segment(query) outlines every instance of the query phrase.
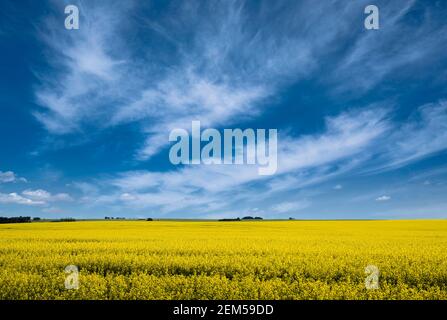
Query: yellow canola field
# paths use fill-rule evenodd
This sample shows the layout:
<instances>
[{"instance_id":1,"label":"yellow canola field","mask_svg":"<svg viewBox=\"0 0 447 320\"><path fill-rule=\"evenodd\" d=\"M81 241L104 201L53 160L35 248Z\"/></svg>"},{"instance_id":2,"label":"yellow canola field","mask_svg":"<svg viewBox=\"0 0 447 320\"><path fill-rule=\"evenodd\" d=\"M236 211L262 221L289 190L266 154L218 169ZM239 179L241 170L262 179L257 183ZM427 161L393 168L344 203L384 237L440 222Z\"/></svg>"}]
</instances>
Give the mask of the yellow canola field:
<instances>
[{"instance_id":1,"label":"yellow canola field","mask_svg":"<svg viewBox=\"0 0 447 320\"><path fill-rule=\"evenodd\" d=\"M49 222L0 225L0 299L447 299L447 220L420 221L279 221L233 222L131 221ZM64 270L67 265L76 265L79 270L79 289L66 289L65 285L67 274ZM371 275L365 272L366 266L376 266L379 270L378 289L366 289L364 280Z\"/></svg>"}]
</instances>

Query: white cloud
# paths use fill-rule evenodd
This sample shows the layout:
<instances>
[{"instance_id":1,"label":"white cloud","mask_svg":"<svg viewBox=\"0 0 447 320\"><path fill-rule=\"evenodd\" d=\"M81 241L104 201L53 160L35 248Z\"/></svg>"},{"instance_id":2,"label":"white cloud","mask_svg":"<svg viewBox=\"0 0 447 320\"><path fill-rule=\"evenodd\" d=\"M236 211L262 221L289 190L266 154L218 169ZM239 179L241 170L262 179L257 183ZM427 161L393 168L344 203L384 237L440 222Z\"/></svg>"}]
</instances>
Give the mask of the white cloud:
<instances>
[{"instance_id":1,"label":"white cloud","mask_svg":"<svg viewBox=\"0 0 447 320\"><path fill-rule=\"evenodd\" d=\"M391 197L386 195L382 195L384 196L381 196L377 198L376 197L376 201L383 202L383 201L387 201L391 199Z\"/></svg>"},{"instance_id":2,"label":"white cloud","mask_svg":"<svg viewBox=\"0 0 447 320\"><path fill-rule=\"evenodd\" d=\"M333 189L336 190L340 190L344 187L342 185L338 184L334 186Z\"/></svg>"},{"instance_id":3,"label":"white cloud","mask_svg":"<svg viewBox=\"0 0 447 320\"><path fill-rule=\"evenodd\" d=\"M0 171L0 183L20 182L27 182L27 180L25 178L19 177L13 172L12 171L8 171L4 172Z\"/></svg>"},{"instance_id":4,"label":"white cloud","mask_svg":"<svg viewBox=\"0 0 447 320\"><path fill-rule=\"evenodd\" d=\"M45 201L38 200L34 200L27 198L24 197L16 193L10 193L8 194L0 193L0 203L7 204L16 204L33 206L36 205L45 205Z\"/></svg>"},{"instance_id":5,"label":"white cloud","mask_svg":"<svg viewBox=\"0 0 447 320\"><path fill-rule=\"evenodd\" d=\"M33 199L36 200L47 200L51 198L51 194L48 192L44 190L40 189L36 190L26 190L22 192L23 195Z\"/></svg>"},{"instance_id":6,"label":"white cloud","mask_svg":"<svg viewBox=\"0 0 447 320\"><path fill-rule=\"evenodd\" d=\"M47 202L64 201L71 201L72 199L68 194L64 193L60 193L52 195L51 193L45 190L41 189L36 189L38 190L26 190L22 192L22 195L32 200L39 201Z\"/></svg>"},{"instance_id":7,"label":"white cloud","mask_svg":"<svg viewBox=\"0 0 447 320\"><path fill-rule=\"evenodd\" d=\"M1 172L0 170L0 183L14 182L16 179L16 177L14 173L10 171L5 172Z\"/></svg>"},{"instance_id":8,"label":"white cloud","mask_svg":"<svg viewBox=\"0 0 447 320\"><path fill-rule=\"evenodd\" d=\"M69 195L65 193L61 193L53 195L47 191L40 189L35 190L27 190L23 191L21 195L15 192L6 194L4 193L0 193L0 203L7 204L13 204L26 205L33 206L38 205L44 206L51 202L67 201L71 201L72 199Z\"/></svg>"}]
</instances>

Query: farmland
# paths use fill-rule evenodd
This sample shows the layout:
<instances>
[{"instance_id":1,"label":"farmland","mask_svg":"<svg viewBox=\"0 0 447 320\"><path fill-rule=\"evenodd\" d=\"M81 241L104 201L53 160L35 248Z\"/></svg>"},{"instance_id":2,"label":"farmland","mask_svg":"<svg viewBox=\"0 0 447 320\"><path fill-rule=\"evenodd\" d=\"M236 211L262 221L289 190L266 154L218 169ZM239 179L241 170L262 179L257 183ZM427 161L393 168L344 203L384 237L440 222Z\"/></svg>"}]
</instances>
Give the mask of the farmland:
<instances>
[{"instance_id":1,"label":"farmland","mask_svg":"<svg viewBox=\"0 0 447 320\"><path fill-rule=\"evenodd\" d=\"M259 221L255 222L115 221L46 222L0 225L0 299L447 299L447 221L443 220L411 221ZM65 287L66 274L64 270L68 264L79 267L79 288L70 290ZM365 267L373 265L379 269L378 289L365 289Z\"/></svg>"}]
</instances>

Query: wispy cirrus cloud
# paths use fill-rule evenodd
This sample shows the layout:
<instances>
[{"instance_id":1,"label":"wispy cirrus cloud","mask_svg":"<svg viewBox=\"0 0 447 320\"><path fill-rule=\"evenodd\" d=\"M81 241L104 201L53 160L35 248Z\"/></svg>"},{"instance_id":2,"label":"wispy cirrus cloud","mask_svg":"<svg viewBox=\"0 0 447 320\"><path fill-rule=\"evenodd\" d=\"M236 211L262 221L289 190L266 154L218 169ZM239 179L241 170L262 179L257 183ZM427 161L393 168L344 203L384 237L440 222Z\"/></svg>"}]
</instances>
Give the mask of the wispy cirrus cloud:
<instances>
[{"instance_id":1,"label":"wispy cirrus cloud","mask_svg":"<svg viewBox=\"0 0 447 320\"><path fill-rule=\"evenodd\" d=\"M259 176L256 166L245 165L223 166L216 165L196 166L189 166L173 171L164 172L138 171L125 172L103 183L116 190L101 198L101 203L120 204L124 206L157 208L161 212L168 213L183 209L194 210L198 212L211 212L215 210L229 210L242 201L253 208L260 197L272 201L275 197L275 193L280 192L284 186L290 191L304 186L322 182L357 165L355 157L363 157L362 152L389 129L385 111L375 111L363 110L361 111L344 113L336 117L328 118L326 131L320 134L311 136L287 137L281 138L278 153L279 166L277 176L273 177ZM278 190L275 181L280 181ZM240 190L240 194L235 196L236 190Z\"/></svg>"},{"instance_id":2,"label":"wispy cirrus cloud","mask_svg":"<svg viewBox=\"0 0 447 320\"><path fill-rule=\"evenodd\" d=\"M37 75L41 83L35 91L36 101L43 108L34 112L35 117L41 122L50 133L59 135L73 133L81 133L83 124L88 123L92 125L102 127L103 119L112 111L115 100L120 98L122 77L126 71L125 66L124 48L120 47L118 39L114 37L114 32L118 32L118 27L127 8L125 4L115 4L120 8L109 6L105 3L87 3L78 0L75 4L80 5L82 26L79 30L65 30L56 17L50 15L44 22L44 28L39 29L38 36L45 45L50 69L41 72L37 71ZM63 12L64 6L69 3L65 1L54 3L54 10Z\"/></svg>"},{"instance_id":3,"label":"wispy cirrus cloud","mask_svg":"<svg viewBox=\"0 0 447 320\"><path fill-rule=\"evenodd\" d=\"M447 149L447 101L444 100L437 103L432 103L419 107L417 113L413 115L414 120L403 124L399 130L395 132L391 138L393 142L393 151L390 151L393 159L388 165L388 167L398 167L406 164L434 154Z\"/></svg>"},{"instance_id":4,"label":"wispy cirrus cloud","mask_svg":"<svg viewBox=\"0 0 447 320\"><path fill-rule=\"evenodd\" d=\"M102 1L94 4L81 2L82 26L74 32L57 27L52 19L47 19L48 29L39 36L47 45L53 67L63 71L40 74L42 84L36 91L37 102L45 109L35 112L36 116L52 134L64 134L81 131L87 123L90 129L141 121L142 135L146 141L136 155L141 161L150 158L168 145L167 137L170 130L177 127L189 127L190 120L201 120L204 126L216 126L229 125L244 118L251 119L263 113L276 93L290 84L311 77L322 67L322 61L333 61L326 56L334 53L348 41L353 42L339 59L336 67L326 66L332 69L327 76L336 79L337 87L369 89L395 69L423 59L438 52L446 33L425 19L418 31L403 19L416 3L412 0L404 4L390 3L381 5L382 28L385 32L363 32L351 40L352 16L362 10L362 3L317 3L310 1L288 4L287 8L280 4L263 3L255 10L247 10L249 4L242 1L211 2L206 4L188 1L180 4L154 20L139 16L133 4L118 4L120 11ZM126 39L126 15L135 15L137 19L133 27L147 33L160 46L150 47L146 56L134 50L137 45ZM408 36L397 41L402 32ZM320 23L322 13L325 17L324 23ZM136 37L132 41L142 41Z\"/></svg>"},{"instance_id":5,"label":"wispy cirrus cloud","mask_svg":"<svg viewBox=\"0 0 447 320\"><path fill-rule=\"evenodd\" d=\"M447 42L446 28L444 23L429 18L434 14L432 7L421 7L416 0L401 2L378 3L380 11L380 31L376 31L359 33L353 44L339 62L330 77L336 91L341 92L349 91L356 94L361 94L373 88L388 76L397 76L392 73L407 73L411 70L416 70L422 66L427 67L439 60ZM417 18L408 18L410 11L419 12ZM419 19L418 23L414 23L414 19Z\"/></svg>"},{"instance_id":6,"label":"wispy cirrus cloud","mask_svg":"<svg viewBox=\"0 0 447 320\"><path fill-rule=\"evenodd\" d=\"M74 32L62 29L60 23L49 19L47 28L38 38L45 44L49 69L37 74L41 82L34 94L41 108L33 113L51 135L90 133L131 124L139 130L140 145L134 151L135 159L147 161L169 146L168 135L172 128L189 128L192 120L200 120L204 127L223 127L254 120L274 108L282 93L290 87L311 80L321 85L321 93L331 92L337 97L348 92L360 95L371 91L384 80L425 67L440 59L447 32L437 19L432 21L433 7L419 8L414 1L380 3L381 30L369 32L355 31L364 26L360 22L367 1L338 1L324 2L306 1L278 2L213 1L207 2L189 1L167 7L153 16L134 3L81 2L81 29ZM287 192L322 183L348 173L379 172L401 167L445 150L446 103L442 102L421 106L413 118L395 121L392 107L385 103L356 108L325 119L323 127L311 133L290 135L280 130L279 162L278 173L273 177L259 177L255 166L194 166L165 170L133 170L109 173L108 178L90 183L81 182L73 186L83 192L82 203L95 206L112 205L117 208L153 209L163 213L186 211L201 213L230 212L239 205L249 211L262 201L269 208L281 208L280 204L302 203ZM408 18L411 11L418 9L421 13L416 24ZM45 201L23 194L4 198L26 197L31 201Z\"/></svg>"},{"instance_id":7,"label":"wispy cirrus cloud","mask_svg":"<svg viewBox=\"0 0 447 320\"><path fill-rule=\"evenodd\" d=\"M101 2L95 5L83 3L82 27L74 33L57 27L52 20L48 21L50 32L40 35L49 48L53 67L65 71L59 74L49 73L41 76L42 84L36 92L37 101L44 109L34 114L52 134L64 134L81 131L87 123L90 130L134 122L142 123L142 134L146 141L141 149L136 151L137 159L144 160L150 158L168 145L167 136L172 127L187 127L191 120L201 120L204 126L220 126L259 116L271 103L277 93L291 84L310 77L321 67L321 63L328 53L326 49L344 45L349 38L352 21L349 17L362 8L360 4L334 2L329 4L306 1L291 4L293 9L280 4L263 3L255 10L248 10L249 4L241 1L212 2L204 4L185 2L153 21L140 16L132 27L147 33L159 46L147 48L147 56L135 51L136 45L124 40L127 35L124 16L136 14L132 5L120 5L120 15ZM351 53L336 76L362 65L359 53ZM370 41L358 41L354 50L366 50ZM321 15L328 12L324 23L319 23ZM390 9L390 15L403 15ZM140 41L137 36L132 41Z\"/></svg>"},{"instance_id":8,"label":"wispy cirrus cloud","mask_svg":"<svg viewBox=\"0 0 447 320\"><path fill-rule=\"evenodd\" d=\"M334 117L327 118L325 131L319 134L294 137L290 136L281 137L278 149L278 172L274 177L259 176L255 166L242 165L228 166L187 166L177 170L164 172L144 171L136 171L124 172L101 183L116 190L101 198L104 203L141 208L157 208L158 212L170 213L179 210L192 210L198 213L202 213L229 211L242 203L247 204L247 210L263 200L275 207L275 202L284 203L292 203L303 200L293 200L293 194L284 198L283 193L298 190L348 174L363 174L365 166L372 166L376 170L391 163L389 159L403 159L408 149L395 147L412 145L416 141L422 142L414 137L424 137L424 144L430 147L430 142L438 148L438 144L431 134L439 134L439 124L444 123L442 117L433 118L443 107L443 103L424 106L419 109L420 114L409 118L404 125L394 122L390 112L375 105L365 109L358 109L346 112ZM377 202L389 200L386 196L377 198ZM432 121L420 121L420 116L432 119ZM427 148L430 152L424 153L425 157L435 149ZM413 128L409 131L399 130L403 128ZM310 207L312 202L306 198Z\"/></svg>"},{"instance_id":9,"label":"wispy cirrus cloud","mask_svg":"<svg viewBox=\"0 0 447 320\"><path fill-rule=\"evenodd\" d=\"M408 120L396 125L395 128L385 141L376 163L372 164L372 168L365 170L368 172L379 172L399 168L409 164L428 157L440 152L447 150L447 102L444 100L438 102L428 104L421 106L412 114Z\"/></svg>"}]
</instances>

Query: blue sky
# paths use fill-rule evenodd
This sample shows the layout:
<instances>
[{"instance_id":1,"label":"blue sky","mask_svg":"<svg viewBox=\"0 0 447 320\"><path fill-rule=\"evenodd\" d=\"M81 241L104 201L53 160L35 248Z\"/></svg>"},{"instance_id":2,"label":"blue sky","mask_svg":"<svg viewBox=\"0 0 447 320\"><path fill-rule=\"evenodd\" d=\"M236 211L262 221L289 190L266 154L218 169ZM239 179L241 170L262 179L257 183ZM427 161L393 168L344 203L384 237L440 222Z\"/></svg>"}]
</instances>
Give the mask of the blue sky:
<instances>
[{"instance_id":1,"label":"blue sky","mask_svg":"<svg viewBox=\"0 0 447 320\"><path fill-rule=\"evenodd\" d=\"M25 215L45 217L101 218L105 216L176 218L214 218L258 215L268 218L287 218L318 219L447 218L447 58L446 1L73 1L21 1L3 0L0 6L0 216ZM278 172L272 176L260 176L248 165L216 165L174 166L169 161L169 131L174 128L190 128L192 120L201 120L202 126L216 128L278 128ZM78 5L80 12L80 30L66 30L64 8L68 3ZM380 8L380 30L366 30L364 9L370 3Z\"/></svg>"}]
</instances>

